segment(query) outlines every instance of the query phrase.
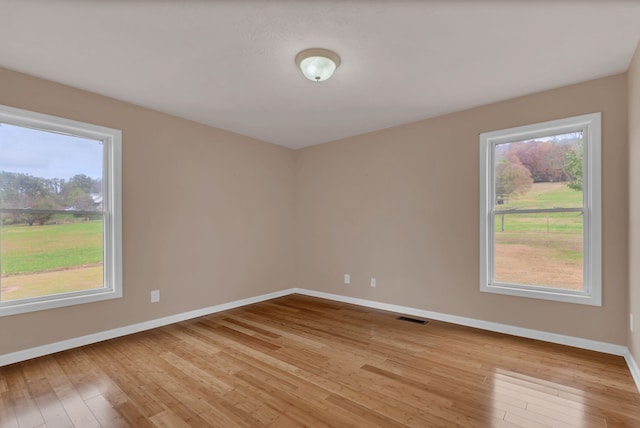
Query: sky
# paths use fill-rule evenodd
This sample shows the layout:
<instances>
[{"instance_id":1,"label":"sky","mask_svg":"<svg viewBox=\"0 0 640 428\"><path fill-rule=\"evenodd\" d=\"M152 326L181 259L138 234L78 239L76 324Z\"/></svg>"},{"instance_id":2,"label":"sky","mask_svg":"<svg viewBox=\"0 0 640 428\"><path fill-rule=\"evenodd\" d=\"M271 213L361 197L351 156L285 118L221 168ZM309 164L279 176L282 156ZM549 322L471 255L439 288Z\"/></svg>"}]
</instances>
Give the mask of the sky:
<instances>
[{"instance_id":1,"label":"sky","mask_svg":"<svg viewBox=\"0 0 640 428\"><path fill-rule=\"evenodd\" d=\"M67 180L77 174L84 174L94 179L100 179L102 175L102 142L99 141L10 125L3 123L0 126L0 171L4 171L27 174L48 179L57 178Z\"/></svg>"}]
</instances>

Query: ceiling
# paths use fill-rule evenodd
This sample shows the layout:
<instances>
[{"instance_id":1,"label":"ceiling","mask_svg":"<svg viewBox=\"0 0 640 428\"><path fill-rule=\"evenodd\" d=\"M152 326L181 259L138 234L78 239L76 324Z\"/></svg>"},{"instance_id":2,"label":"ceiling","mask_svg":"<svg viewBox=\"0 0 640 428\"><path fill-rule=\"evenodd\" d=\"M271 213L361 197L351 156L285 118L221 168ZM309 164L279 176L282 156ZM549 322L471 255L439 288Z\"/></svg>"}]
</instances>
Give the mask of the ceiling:
<instances>
[{"instance_id":1,"label":"ceiling","mask_svg":"<svg viewBox=\"0 0 640 428\"><path fill-rule=\"evenodd\" d=\"M12 69L291 148L304 147L527 94L626 71L640 36L640 1L514 0L381 1L267 0L0 0L0 66ZM312 47L330 48L338 53L343 61L332 79L318 84L305 79L293 61L299 51Z\"/></svg>"}]
</instances>

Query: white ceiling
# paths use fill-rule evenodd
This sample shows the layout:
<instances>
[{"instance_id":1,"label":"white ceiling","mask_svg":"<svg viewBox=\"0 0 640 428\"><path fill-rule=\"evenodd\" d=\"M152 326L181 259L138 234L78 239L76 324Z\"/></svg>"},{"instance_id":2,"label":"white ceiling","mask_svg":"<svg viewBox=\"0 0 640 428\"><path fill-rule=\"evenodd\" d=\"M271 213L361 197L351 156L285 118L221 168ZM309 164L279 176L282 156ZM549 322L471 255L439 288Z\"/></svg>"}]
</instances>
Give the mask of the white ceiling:
<instances>
[{"instance_id":1,"label":"white ceiling","mask_svg":"<svg viewBox=\"0 0 640 428\"><path fill-rule=\"evenodd\" d=\"M288 147L298 148L389 127L475 106L626 71L640 36L640 1L518 0L419 1L231 0L0 0L0 66L5 67ZM297 52L314 46L335 50L343 62L332 79L319 84L306 80L293 63Z\"/></svg>"}]
</instances>

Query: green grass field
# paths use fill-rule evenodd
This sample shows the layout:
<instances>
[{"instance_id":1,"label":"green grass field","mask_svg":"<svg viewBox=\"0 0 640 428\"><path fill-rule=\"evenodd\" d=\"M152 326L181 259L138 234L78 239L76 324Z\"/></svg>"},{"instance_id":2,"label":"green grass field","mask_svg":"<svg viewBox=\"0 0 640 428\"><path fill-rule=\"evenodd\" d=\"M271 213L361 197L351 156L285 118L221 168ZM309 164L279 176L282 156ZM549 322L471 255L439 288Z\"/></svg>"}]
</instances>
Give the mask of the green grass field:
<instances>
[{"instance_id":1,"label":"green grass field","mask_svg":"<svg viewBox=\"0 0 640 428\"><path fill-rule=\"evenodd\" d=\"M103 286L103 271L102 266L90 266L70 269L9 276L2 278L2 300L5 301L32 297L58 294L100 288Z\"/></svg>"},{"instance_id":2,"label":"green grass field","mask_svg":"<svg viewBox=\"0 0 640 428\"><path fill-rule=\"evenodd\" d=\"M1 251L0 256L2 276L9 275L40 272L71 268L86 265L91 265L102 262L103 252L103 228L102 221L92 221L66 224L56 224L40 226L32 225L2 226L0 235Z\"/></svg>"},{"instance_id":3,"label":"green grass field","mask_svg":"<svg viewBox=\"0 0 640 428\"><path fill-rule=\"evenodd\" d=\"M582 288L583 230L583 220L580 213L544 213L542 214L518 214L496 215L495 222L496 240L495 275L497 282L503 282L546 286L559 288L578 289ZM536 183L527 194L511 198L503 205L497 205L497 209L530 208L580 207L582 203L582 193L569 188L563 183Z\"/></svg>"},{"instance_id":4,"label":"green grass field","mask_svg":"<svg viewBox=\"0 0 640 428\"><path fill-rule=\"evenodd\" d=\"M565 208L570 207L578 208L582 206L582 192L570 189L565 183L534 183L531 190L525 194L509 198L503 206L497 206L501 209L518 208L548 208L561 207Z\"/></svg>"},{"instance_id":5,"label":"green grass field","mask_svg":"<svg viewBox=\"0 0 640 428\"><path fill-rule=\"evenodd\" d=\"M103 239L103 222L96 221L43 225L23 225L1 226L0 231L0 263L2 275L0 279L0 300L9 300L97 288L102 286Z\"/></svg>"}]
</instances>

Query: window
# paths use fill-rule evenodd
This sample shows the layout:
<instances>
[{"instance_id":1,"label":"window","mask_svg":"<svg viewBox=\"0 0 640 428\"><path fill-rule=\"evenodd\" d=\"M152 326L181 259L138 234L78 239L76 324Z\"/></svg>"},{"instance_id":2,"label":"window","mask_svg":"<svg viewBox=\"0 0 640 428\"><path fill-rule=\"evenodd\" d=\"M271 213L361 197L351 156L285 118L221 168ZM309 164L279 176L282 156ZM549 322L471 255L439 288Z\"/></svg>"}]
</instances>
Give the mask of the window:
<instances>
[{"instance_id":1,"label":"window","mask_svg":"<svg viewBox=\"0 0 640 428\"><path fill-rule=\"evenodd\" d=\"M481 153L480 247L481 265L481 291L600 306L601 302L601 255L600 112L587 115L481 134L480 139Z\"/></svg>"},{"instance_id":2,"label":"window","mask_svg":"<svg viewBox=\"0 0 640 428\"><path fill-rule=\"evenodd\" d=\"M121 248L121 211L120 194L121 132L117 130L8 107L0 107L0 316L122 297Z\"/></svg>"}]
</instances>

